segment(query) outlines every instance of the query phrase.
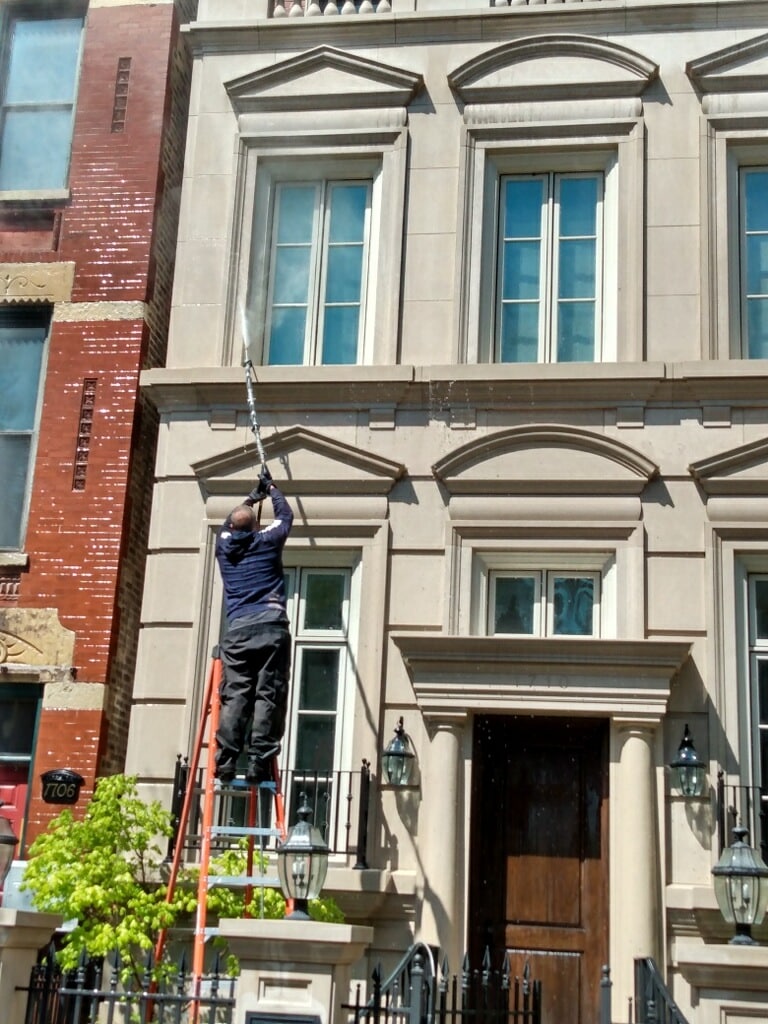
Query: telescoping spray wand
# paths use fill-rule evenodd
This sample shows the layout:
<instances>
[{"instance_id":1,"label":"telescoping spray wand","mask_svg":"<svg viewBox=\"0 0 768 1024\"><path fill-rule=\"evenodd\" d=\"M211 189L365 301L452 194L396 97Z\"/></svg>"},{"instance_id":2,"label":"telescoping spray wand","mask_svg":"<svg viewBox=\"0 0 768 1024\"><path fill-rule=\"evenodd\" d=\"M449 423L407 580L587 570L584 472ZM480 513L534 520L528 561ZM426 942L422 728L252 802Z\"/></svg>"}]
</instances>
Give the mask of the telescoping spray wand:
<instances>
[{"instance_id":1,"label":"telescoping spray wand","mask_svg":"<svg viewBox=\"0 0 768 1024\"><path fill-rule=\"evenodd\" d=\"M251 429L254 437L261 468L266 468L266 460L257 417L253 381L253 365L250 355L250 345L248 325L244 309L241 308L241 326L244 354L244 363L247 399Z\"/></svg>"}]
</instances>

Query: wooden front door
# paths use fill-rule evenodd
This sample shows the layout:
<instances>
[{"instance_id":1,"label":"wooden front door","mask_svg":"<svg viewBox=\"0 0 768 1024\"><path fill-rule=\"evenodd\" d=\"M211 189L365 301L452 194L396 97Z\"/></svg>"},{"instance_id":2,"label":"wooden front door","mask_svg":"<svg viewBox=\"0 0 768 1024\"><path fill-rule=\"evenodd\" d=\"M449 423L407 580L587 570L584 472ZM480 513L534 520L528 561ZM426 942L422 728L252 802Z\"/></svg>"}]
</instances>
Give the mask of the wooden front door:
<instances>
[{"instance_id":1,"label":"wooden front door","mask_svg":"<svg viewBox=\"0 0 768 1024\"><path fill-rule=\"evenodd\" d=\"M479 968L486 945L490 949L494 968L499 967L507 950L514 974L521 975L526 961L543 988L543 1020L555 1024L591 1024L598 1019L600 971L608 956L608 867L607 723L603 721L557 718L481 716L475 718L474 732L470 869L469 943L472 965Z\"/></svg>"}]
</instances>

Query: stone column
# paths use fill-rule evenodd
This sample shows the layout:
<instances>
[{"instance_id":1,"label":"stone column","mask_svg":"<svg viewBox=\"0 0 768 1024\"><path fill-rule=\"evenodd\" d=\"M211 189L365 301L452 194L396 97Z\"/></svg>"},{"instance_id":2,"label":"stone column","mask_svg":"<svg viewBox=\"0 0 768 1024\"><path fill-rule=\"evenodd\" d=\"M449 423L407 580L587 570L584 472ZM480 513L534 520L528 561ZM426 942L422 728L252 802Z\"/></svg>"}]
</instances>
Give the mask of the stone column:
<instances>
[{"instance_id":1,"label":"stone column","mask_svg":"<svg viewBox=\"0 0 768 1024\"><path fill-rule=\"evenodd\" d=\"M246 1024L248 1013L268 1014L275 1022L283 1015L316 1016L321 1024L341 1024L348 1018L340 1006L350 1000L350 969L366 952L372 942L373 928L285 919L272 920L224 919L220 921L219 932L240 962L234 1019L239 1024Z\"/></svg>"},{"instance_id":2,"label":"stone column","mask_svg":"<svg viewBox=\"0 0 768 1024\"><path fill-rule=\"evenodd\" d=\"M3 1024L24 1024L28 994L16 989L28 986L31 970L37 959L38 951L49 943L56 928L60 925L62 920L60 916L6 908L0 910L0 1009Z\"/></svg>"},{"instance_id":3,"label":"stone column","mask_svg":"<svg viewBox=\"0 0 768 1024\"><path fill-rule=\"evenodd\" d=\"M611 801L616 849L611 865L612 885L612 963L614 1014L634 995L633 962L636 957L652 957L659 963L661 914L659 833L656 806L655 733L658 722L614 719L617 735L619 759L615 796Z\"/></svg>"},{"instance_id":4,"label":"stone column","mask_svg":"<svg viewBox=\"0 0 768 1024\"><path fill-rule=\"evenodd\" d=\"M458 865L463 862L463 850L458 850L458 844L463 842L464 828L458 828L460 798L459 785L460 739L466 720L465 713L449 716L429 717L426 724L432 736L427 765L422 768L422 775L426 777L424 791L429 793L429 802L424 804L422 821L419 831L419 851L424 873L424 887L420 921L417 928L417 938L428 944L438 945L447 955L452 969L458 969L463 953L462 919L458 913Z\"/></svg>"}]
</instances>

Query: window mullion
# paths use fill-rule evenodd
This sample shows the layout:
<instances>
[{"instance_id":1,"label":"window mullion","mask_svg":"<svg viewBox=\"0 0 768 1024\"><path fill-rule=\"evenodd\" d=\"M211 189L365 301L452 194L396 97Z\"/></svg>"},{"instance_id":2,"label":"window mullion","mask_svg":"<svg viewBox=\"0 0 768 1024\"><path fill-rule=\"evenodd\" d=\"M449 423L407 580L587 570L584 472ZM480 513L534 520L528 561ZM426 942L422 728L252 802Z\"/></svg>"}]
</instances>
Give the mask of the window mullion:
<instances>
[{"instance_id":1,"label":"window mullion","mask_svg":"<svg viewBox=\"0 0 768 1024\"><path fill-rule=\"evenodd\" d=\"M330 203L329 199L332 182L324 181L317 190L317 195L313 227L309 298L310 306L306 322L305 349L304 363L310 365L315 365L321 361L322 345L322 324L324 308L324 297L323 292L327 262L327 241L329 233Z\"/></svg>"},{"instance_id":2,"label":"window mullion","mask_svg":"<svg viewBox=\"0 0 768 1024\"><path fill-rule=\"evenodd\" d=\"M540 360L546 362L556 362L557 300L556 302L558 273L557 260L557 241L559 230L559 176L551 172L547 177L546 213L543 219L543 233L544 265L542 275L542 312L540 334Z\"/></svg>"}]
</instances>

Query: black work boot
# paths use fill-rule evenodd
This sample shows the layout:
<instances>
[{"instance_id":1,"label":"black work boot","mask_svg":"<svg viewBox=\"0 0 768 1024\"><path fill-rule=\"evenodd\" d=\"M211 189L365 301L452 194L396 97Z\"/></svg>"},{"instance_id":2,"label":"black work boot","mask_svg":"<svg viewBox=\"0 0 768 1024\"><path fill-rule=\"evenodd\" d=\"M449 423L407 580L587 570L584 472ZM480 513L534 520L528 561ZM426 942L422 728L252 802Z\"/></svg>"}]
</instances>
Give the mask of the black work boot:
<instances>
[{"instance_id":1,"label":"black work boot","mask_svg":"<svg viewBox=\"0 0 768 1024\"><path fill-rule=\"evenodd\" d=\"M246 773L246 782L251 785L259 785L262 783L274 781L273 776L271 763L266 763L257 758L249 758Z\"/></svg>"}]
</instances>

